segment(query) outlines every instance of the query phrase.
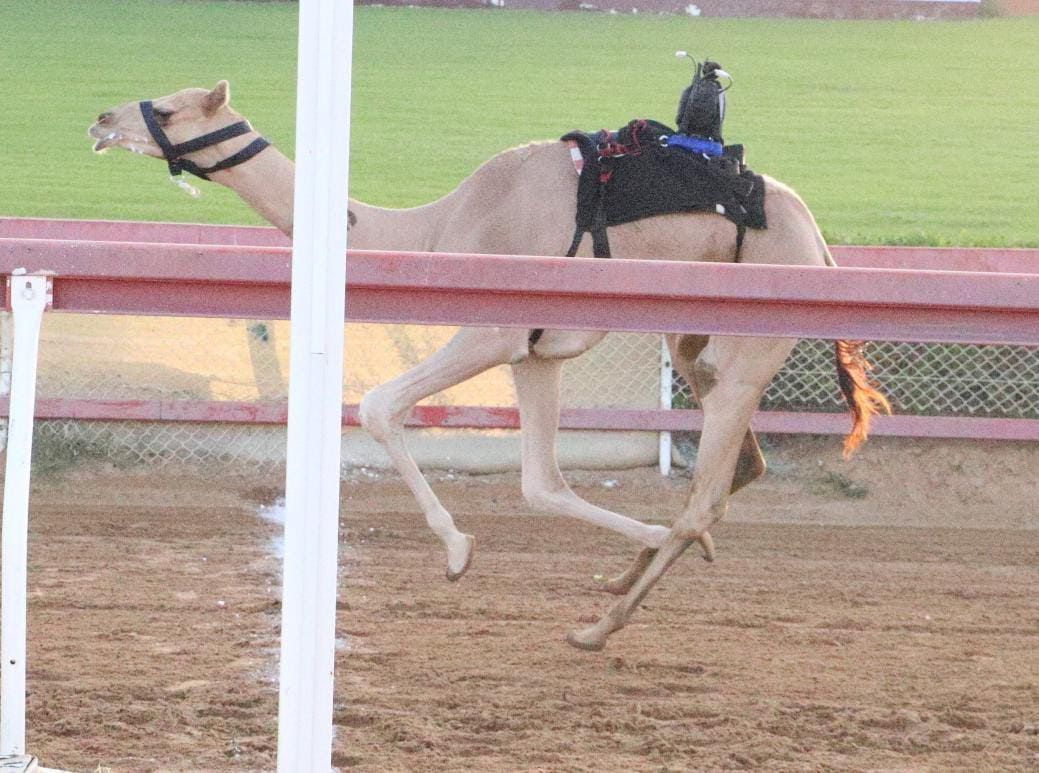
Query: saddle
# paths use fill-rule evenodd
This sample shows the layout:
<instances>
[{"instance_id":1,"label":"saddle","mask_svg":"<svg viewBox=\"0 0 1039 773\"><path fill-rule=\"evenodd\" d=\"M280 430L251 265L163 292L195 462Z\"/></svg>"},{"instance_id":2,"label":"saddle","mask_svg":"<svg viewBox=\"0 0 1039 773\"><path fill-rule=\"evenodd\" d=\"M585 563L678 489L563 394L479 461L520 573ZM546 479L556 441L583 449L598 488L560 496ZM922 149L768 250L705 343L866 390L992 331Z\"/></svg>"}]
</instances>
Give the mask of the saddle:
<instances>
[{"instance_id":1,"label":"saddle","mask_svg":"<svg viewBox=\"0 0 1039 773\"><path fill-rule=\"evenodd\" d=\"M567 256L575 255L585 232L591 232L595 257L610 257L606 228L657 215L692 211L717 213L729 219L737 228L736 243L737 261L746 228L765 229L767 225L764 208L764 180L745 166L743 145L725 145L708 138L684 134L651 120L636 119L614 132L604 130L593 133L574 131L561 138L577 146L583 160L578 187L575 236Z\"/></svg>"},{"instance_id":2,"label":"saddle","mask_svg":"<svg viewBox=\"0 0 1039 773\"><path fill-rule=\"evenodd\" d=\"M571 132L560 138L569 144L579 176L574 237L566 256L574 257L587 231L592 235L594 257L611 257L607 228L653 216L683 212L712 212L724 216L735 225L735 259L738 263L747 228L763 229L767 227L764 205L765 188L763 179L746 167L743 145L725 145L720 131L725 117L725 94L733 80L715 61L695 63L694 81L681 94L676 120L679 131L647 119L635 119L617 131ZM531 352L543 333L543 329L534 329L528 334ZM726 78L729 85L723 86L718 78ZM682 50L676 55L688 57Z\"/></svg>"}]
</instances>

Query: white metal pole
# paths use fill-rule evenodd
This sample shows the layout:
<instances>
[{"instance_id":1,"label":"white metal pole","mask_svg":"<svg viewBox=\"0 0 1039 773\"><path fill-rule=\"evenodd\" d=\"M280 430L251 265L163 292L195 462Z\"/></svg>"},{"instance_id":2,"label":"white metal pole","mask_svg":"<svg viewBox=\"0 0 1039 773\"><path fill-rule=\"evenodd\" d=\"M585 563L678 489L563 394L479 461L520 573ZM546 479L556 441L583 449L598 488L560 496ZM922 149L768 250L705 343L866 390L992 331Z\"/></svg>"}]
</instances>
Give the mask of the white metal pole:
<instances>
[{"instance_id":1,"label":"white metal pole","mask_svg":"<svg viewBox=\"0 0 1039 773\"><path fill-rule=\"evenodd\" d=\"M12 375L9 409L8 438L2 518L2 598L0 602L0 756L25 755L26 652L27 646L27 566L28 514L36 381L41 322L50 294L48 277L39 275L21 275L10 277L14 332Z\"/></svg>"},{"instance_id":2,"label":"white metal pole","mask_svg":"<svg viewBox=\"0 0 1039 773\"><path fill-rule=\"evenodd\" d=\"M670 353L665 336L660 336L661 349L660 364L660 408L667 410L672 410L672 363ZM659 465L661 476L670 475L672 450L672 439L670 431L661 431L659 435Z\"/></svg>"},{"instance_id":3,"label":"white metal pole","mask_svg":"<svg viewBox=\"0 0 1039 773\"><path fill-rule=\"evenodd\" d=\"M10 393L12 356L13 348L13 325L10 311L0 309L0 397L8 397ZM7 419L0 419L0 450L6 449L7 431Z\"/></svg>"},{"instance_id":4,"label":"white metal pole","mask_svg":"<svg viewBox=\"0 0 1039 773\"><path fill-rule=\"evenodd\" d=\"M353 16L353 0L301 0L299 15L296 163L291 310L291 343L286 485L286 509L279 718L278 772L283 773L331 770L332 724L345 300L345 267Z\"/></svg>"}]
</instances>

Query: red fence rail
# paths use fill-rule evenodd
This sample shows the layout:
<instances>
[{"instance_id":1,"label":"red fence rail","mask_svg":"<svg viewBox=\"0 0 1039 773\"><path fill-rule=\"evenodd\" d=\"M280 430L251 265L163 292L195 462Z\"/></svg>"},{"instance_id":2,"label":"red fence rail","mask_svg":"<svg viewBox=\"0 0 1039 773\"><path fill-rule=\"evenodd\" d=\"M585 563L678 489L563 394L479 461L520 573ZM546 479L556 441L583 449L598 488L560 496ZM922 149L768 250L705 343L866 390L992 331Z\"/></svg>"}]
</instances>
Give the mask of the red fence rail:
<instances>
[{"instance_id":1,"label":"red fence rail","mask_svg":"<svg viewBox=\"0 0 1039 773\"><path fill-rule=\"evenodd\" d=\"M838 247L833 250L842 268L726 265L624 260L599 261L533 257L354 251L349 252L347 319L353 321L457 325L461 324L941 342L1039 345L1039 250L982 250L890 247ZM267 228L0 218L0 274L20 269L53 271L55 311L255 318L287 318L291 253L282 234ZM284 407L224 402L40 400L37 415L54 418L284 422ZM1039 439L1039 420L899 416L877 421L876 434ZM563 428L676 430L700 428L697 411L571 409L562 416ZM423 426L517 427L515 409L418 407L411 422ZM754 427L763 432L844 432L847 419L840 415L770 412L757 415ZM345 421L356 424L356 409L348 405Z\"/></svg>"}]
</instances>

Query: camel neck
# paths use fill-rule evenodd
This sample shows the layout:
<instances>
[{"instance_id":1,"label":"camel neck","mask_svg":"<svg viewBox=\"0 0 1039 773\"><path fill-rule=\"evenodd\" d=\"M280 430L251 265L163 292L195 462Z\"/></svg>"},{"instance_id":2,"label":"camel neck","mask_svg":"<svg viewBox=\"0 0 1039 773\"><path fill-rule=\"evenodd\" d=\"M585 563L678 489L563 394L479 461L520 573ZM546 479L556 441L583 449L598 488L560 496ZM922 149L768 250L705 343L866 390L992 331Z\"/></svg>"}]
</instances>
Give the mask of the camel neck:
<instances>
[{"instance_id":1,"label":"camel neck","mask_svg":"<svg viewBox=\"0 0 1039 773\"><path fill-rule=\"evenodd\" d=\"M294 197L294 163L272 145L248 162L212 175L212 180L232 189L256 212L288 236L292 237ZM360 225L350 233L350 245L356 248L418 250L431 248L432 232L436 222L435 212L438 208L438 203L407 209L385 209L350 200L350 209L358 218Z\"/></svg>"},{"instance_id":2,"label":"camel neck","mask_svg":"<svg viewBox=\"0 0 1039 773\"><path fill-rule=\"evenodd\" d=\"M212 174L211 179L232 189L252 208L262 217L291 238L293 226L294 176L294 163L273 146L269 146L251 160L236 167Z\"/></svg>"},{"instance_id":3,"label":"camel neck","mask_svg":"<svg viewBox=\"0 0 1039 773\"><path fill-rule=\"evenodd\" d=\"M491 217L485 218L486 222L508 222L515 203L499 189L499 173L503 167L509 180L521 165L530 175L535 164L523 162L537 155L548 156L537 145L502 154L485 165L456 189L440 199L425 205L401 209L377 207L351 199L349 205L352 214L349 241L351 247L357 249L405 250L506 251L514 248L502 242L497 231L487 234L472 228L471 217L464 215L467 207L477 206L484 210L501 209L499 221ZM213 174L210 179L234 190L252 209L288 236L292 237L295 164L272 145L245 163ZM554 172L569 169L552 155L548 160ZM553 254L558 246L546 247L544 254ZM557 151L555 144L544 145Z\"/></svg>"}]
</instances>

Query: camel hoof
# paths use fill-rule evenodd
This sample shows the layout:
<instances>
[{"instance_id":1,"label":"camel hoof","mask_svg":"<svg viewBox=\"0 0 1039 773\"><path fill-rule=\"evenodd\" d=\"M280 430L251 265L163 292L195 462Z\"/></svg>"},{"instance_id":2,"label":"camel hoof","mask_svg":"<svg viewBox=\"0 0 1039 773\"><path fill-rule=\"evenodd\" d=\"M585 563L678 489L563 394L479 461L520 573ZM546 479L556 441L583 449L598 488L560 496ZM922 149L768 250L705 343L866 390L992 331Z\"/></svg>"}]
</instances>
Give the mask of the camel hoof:
<instances>
[{"instance_id":1,"label":"camel hoof","mask_svg":"<svg viewBox=\"0 0 1039 773\"><path fill-rule=\"evenodd\" d=\"M602 651L606 644L607 637L597 632L594 627L585 629L581 631L574 631L568 634L566 638L567 643L579 650L593 652Z\"/></svg>"},{"instance_id":2,"label":"camel hoof","mask_svg":"<svg viewBox=\"0 0 1039 773\"><path fill-rule=\"evenodd\" d=\"M450 558L446 572L446 577L449 582L454 582L460 579L467 571L472 561L475 538L471 535L464 535L465 554L460 568L456 570L452 568Z\"/></svg>"},{"instance_id":3,"label":"camel hoof","mask_svg":"<svg viewBox=\"0 0 1039 773\"><path fill-rule=\"evenodd\" d=\"M644 548L640 553L631 567L623 573L611 579L607 579L601 575L596 575L594 579L599 583L599 590L615 595L624 595L628 593L645 571L659 550L655 548Z\"/></svg>"},{"instance_id":4,"label":"camel hoof","mask_svg":"<svg viewBox=\"0 0 1039 773\"><path fill-rule=\"evenodd\" d=\"M699 536L698 540L701 546L703 557L706 561L711 562L715 561L715 550L713 540L708 532L704 532Z\"/></svg>"},{"instance_id":5,"label":"camel hoof","mask_svg":"<svg viewBox=\"0 0 1039 773\"><path fill-rule=\"evenodd\" d=\"M613 595L622 596L627 594L633 585L633 581L624 576L621 576L610 579L596 575L599 590Z\"/></svg>"}]
</instances>

